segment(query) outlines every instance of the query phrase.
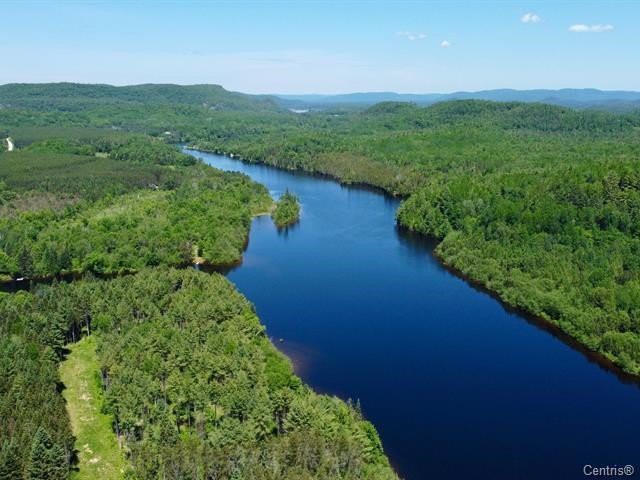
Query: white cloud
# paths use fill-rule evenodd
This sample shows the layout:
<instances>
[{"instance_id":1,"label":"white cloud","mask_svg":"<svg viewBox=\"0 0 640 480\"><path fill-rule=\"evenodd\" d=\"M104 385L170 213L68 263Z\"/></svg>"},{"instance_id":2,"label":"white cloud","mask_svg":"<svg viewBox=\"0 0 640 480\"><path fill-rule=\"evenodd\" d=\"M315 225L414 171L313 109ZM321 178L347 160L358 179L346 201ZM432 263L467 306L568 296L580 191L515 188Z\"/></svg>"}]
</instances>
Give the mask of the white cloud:
<instances>
[{"instance_id":1,"label":"white cloud","mask_svg":"<svg viewBox=\"0 0 640 480\"><path fill-rule=\"evenodd\" d=\"M452 46L452 45L449 41L445 40L443 40L440 44L441 47L444 48L448 48Z\"/></svg>"},{"instance_id":2,"label":"white cloud","mask_svg":"<svg viewBox=\"0 0 640 480\"><path fill-rule=\"evenodd\" d=\"M608 32L614 30L614 26L610 24L597 24L593 25L579 24L574 24L569 27L569 32L580 33L599 33Z\"/></svg>"},{"instance_id":3,"label":"white cloud","mask_svg":"<svg viewBox=\"0 0 640 480\"><path fill-rule=\"evenodd\" d=\"M403 32L397 32L397 36L398 35L407 39L411 41L420 40L427 38L427 35L424 33L416 33L405 31L401 31Z\"/></svg>"},{"instance_id":4,"label":"white cloud","mask_svg":"<svg viewBox=\"0 0 640 480\"><path fill-rule=\"evenodd\" d=\"M540 16L534 13L529 12L527 13L521 17L521 22L526 23L538 23L542 20Z\"/></svg>"}]
</instances>

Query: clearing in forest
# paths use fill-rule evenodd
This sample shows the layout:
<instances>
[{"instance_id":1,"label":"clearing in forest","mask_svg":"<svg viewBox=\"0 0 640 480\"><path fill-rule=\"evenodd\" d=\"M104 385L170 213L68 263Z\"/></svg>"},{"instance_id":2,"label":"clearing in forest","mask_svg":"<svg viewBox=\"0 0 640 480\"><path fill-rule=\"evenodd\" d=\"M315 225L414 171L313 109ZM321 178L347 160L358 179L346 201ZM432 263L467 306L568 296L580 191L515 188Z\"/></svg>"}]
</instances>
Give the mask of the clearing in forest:
<instances>
[{"instance_id":1,"label":"clearing in forest","mask_svg":"<svg viewBox=\"0 0 640 480\"><path fill-rule=\"evenodd\" d=\"M61 362L60 377L66 387L63 392L74 435L76 439L75 447L78 452L78 471L71 477L75 480L119 480L123 478L127 465L112 428L112 418L100 412L102 393L98 375L99 370L94 337L85 337L80 341L69 346L70 352L65 361Z\"/></svg>"}]
</instances>

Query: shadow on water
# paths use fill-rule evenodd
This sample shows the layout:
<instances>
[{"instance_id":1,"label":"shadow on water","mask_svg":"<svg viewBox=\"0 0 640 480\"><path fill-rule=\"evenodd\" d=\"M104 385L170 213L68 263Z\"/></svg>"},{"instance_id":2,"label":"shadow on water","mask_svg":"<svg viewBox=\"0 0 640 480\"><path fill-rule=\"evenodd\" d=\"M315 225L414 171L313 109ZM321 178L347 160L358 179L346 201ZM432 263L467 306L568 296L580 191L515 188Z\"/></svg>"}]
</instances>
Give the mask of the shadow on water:
<instances>
[{"instance_id":1,"label":"shadow on water","mask_svg":"<svg viewBox=\"0 0 640 480\"><path fill-rule=\"evenodd\" d=\"M15 293L19 291L30 291L39 285L49 285L60 282L69 283L80 280L87 279L109 279L133 274L136 272L124 272L108 274L93 272L83 272L79 273L75 272L73 273L65 273L47 277L25 278L20 278L0 283L0 292L11 293Z\"/></svg>"},{"instance_id":2,"label":"shadow on water","mask_svg":"<svg viewBox=\"0 0 640 480\"><path fill-rule=\"evenodd\" d=\"M292 233L299 228L299 221L295 221L297 222L282 227L278 227L276 228L278 235L283 237L286 238Z\"/></svg>"},{"instance_id":3,"label":"shadow on water","mask_svg":"<svg viewBox=\"0 0 640 480\"><path fill-rule=\"evenodd\" d=\"M400 241L416 253L422 253L432 258L439 269L467 282L473 290L489 296L498 302L506 312L518 316L531 325L549 334L567 346L581 353L587 361L597 366L607 373L615 375L620 382L640 388L640 378L627 373L603 355L586 347L561 329L556 325L545 319L513 306L503 301L499 295L466 275L462 272L445 264L440 260L435 251L439 243L439 239L428 237L396 224L396 233Z\"/></svg>"}]
</instances>

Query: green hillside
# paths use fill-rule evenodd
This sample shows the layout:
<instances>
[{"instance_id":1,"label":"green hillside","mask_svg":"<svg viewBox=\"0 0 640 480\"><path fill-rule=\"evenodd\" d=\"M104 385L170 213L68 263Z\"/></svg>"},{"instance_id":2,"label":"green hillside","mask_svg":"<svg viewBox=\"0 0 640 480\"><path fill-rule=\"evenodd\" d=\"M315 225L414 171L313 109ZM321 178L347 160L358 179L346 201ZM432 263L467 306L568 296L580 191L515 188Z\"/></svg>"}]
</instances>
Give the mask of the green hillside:
<instances>
[{"instance_id":1,"label":"green hillside","mask_svg":"<svg viewBox=\"0 0 640 480\"><path fill-rule=\"evenodd\" d=\"M149 84L129 86L120 86L68 83L50 83L46 84L12 84L0 85L0 104L5 108L13 108L41 110L79 111L102 105L176 104L202 106L215 110L277 110L277 105L274 99L266 96L254 96L228 91L218 85L190 85L186 86L167 84Z\"/></svg>"}]
</instances>

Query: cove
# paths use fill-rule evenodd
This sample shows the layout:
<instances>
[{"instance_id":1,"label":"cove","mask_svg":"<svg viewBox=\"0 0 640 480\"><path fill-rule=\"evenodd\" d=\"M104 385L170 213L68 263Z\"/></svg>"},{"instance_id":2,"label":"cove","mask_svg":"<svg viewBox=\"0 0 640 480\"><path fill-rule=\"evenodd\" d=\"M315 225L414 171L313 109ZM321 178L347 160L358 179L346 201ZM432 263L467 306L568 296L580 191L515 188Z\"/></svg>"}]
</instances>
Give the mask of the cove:
<instances>
[{"instance_id":1,"label":"cove","mask_svg":"<svg viewBox=\"0 0 640 480\"><path fill-rule=\"evenodd\" d=\"M595 362L587 355L520 314L506 309L499 301L443 268L432 254L433 243L395 228L395 216L399 201L368 189L343 186L333 181L185 149L216 168L243 172L268 188L276 197L288 189L299 197L302 207L301 222L290 229L278 231L268 216L253 220L249 243L241 264L227 272L228 277L252 301L272 340L293 360L298 374L317 391L359 401L366 417L374 423L395 469L404 479L561 479L584 478L583 466L640 466L640 387Z\"/></svg>"}]
</instances>

